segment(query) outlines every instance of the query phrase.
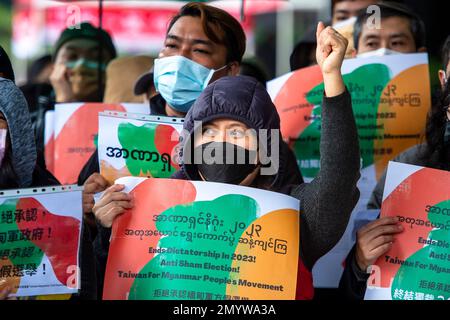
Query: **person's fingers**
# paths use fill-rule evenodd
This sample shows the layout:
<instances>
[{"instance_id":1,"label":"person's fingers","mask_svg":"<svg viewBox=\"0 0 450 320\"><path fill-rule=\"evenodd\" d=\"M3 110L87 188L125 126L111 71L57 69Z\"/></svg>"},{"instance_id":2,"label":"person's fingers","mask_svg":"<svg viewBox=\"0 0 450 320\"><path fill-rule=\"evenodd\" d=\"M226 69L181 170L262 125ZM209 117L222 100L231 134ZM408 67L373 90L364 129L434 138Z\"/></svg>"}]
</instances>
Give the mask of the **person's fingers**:
<instances>
[{"instance_id":1,"label":"person's fingers","mask_svg":"<svg viewBox=\"0 0 450 320\"><path fill-rule=\"evenodd\" d=\"M104 194L102 198L94 205L94 209L101 208L115 201L125 201L130 202L132 198L131 197L131 196L125 193L121 192L109 192L111 193Z\"/></svg>"},{"instance_id":2,"label":"person's fingers","mask_svg":"<svg viewBox=\"0 0 450 320\"><path fill-rule=\"evenodd\" d=\"M86 203L90 203L94 201L94 193L105 191L102 196L100 200L101 200L111 193L119 191L121 191L126 187L122 185L114 185L105 190L104 185L99 186L96 182L92 182L92 184L85 185L83 192L83 201L86 201Z\"/></svg>"},{"instance_id":3,"label":"person's fingers","mask_svg":"<svg viewBox=\"0 0 450 320\"><path fill-rule=\"evenodd\" d=\"M94 173L87 179L84 185L84 191L87 193L95 193L100 192L106 189L109 185L108 181L101 175L98 173Z\"/></svg>"},{"instance_id":4,"label":"person's fingers","mask_svg":"<svg viewBox=\"0 0 450 320\"><path fill-rule=\"evenodd\" d=\"M390 225L398 223L398 219L395 217L383 217L369 223L360 228L361 229L357 232L361 235L362 235L372 230L373 229L383 225Z\"/></svg>"},{"instance_id":5,"label":"person's fingers","mask_svg":"<svg viewBox=\"0 0 450 320\"><path fill-rule=\"evenodd\" d=\"M125 185L121 184L115 184L109 187L105 190L105 195L111 193L115 192L119 192L125 189Z\"/></svg>"},{"instance_id":6,"label":"person's fingers","mask_svg":"<svg viewBox=\"0 0 450 320\"><path fill-rule=\"evenodd\" d=\"M125 209L124 208L119 206L109 207L109 204L108 206L104 208L104 212L102 212L100 216L97 218L104 227L111 228L112 224L116 217L124 213Z\"/></svg>"},{"instance_id":7,"label":"person's fingers","mask_svg":"<svg viewBox=\"0 0 450 320\"><path fill-rule=\"evenodd\" d=\"M51 76L53 80L60 80L64 78L65 76L66 70L66 66L63 64L56 64L54 68Z\"/></svg>"},{"instance_id":8,"label":"person's fingers","mask_svg":"<svg viewBox=\"0 0 450 320\"><path fill-rule=\"evenodd\" d=\"M317 26L316 35L316 39L318 43L319 41L320 35L325 28L325 26L323 22L321 21L320 20Z\"/></svg>"},{"instance_id":9,"label":"person's fingers","mask_svg":"<svg viewBox=\"0 0 450 320\"><path fill-rule=\"evenodd\" d=\"M346 45L343 39L339 37L339 35L332 30L334 29L329 29L327 34L324 36L323 41L323 46L327 51L328 53L335 50L336 51L342 51L346 46Z\"/></svg>"},{"instance_id":10,"label":"person's fingers","mask_svg":"<svg viewBox=\"0 0 450 320\"><path fill-rule=\"evenodd\" d=\"M403 231L403 227L402 226L398 224L393 224L395 225L383 225L373 229L368 232L364 235L365 240L369 242L378 237L384 235L391 235L402 232Z\"/></svg>"},{"instance_id":11,"label":"person's fingers","mask_svg":"<svg viewBox=\"0 0 450 320\"><path fill-rule=\"evenodd\" d=\"M392 242L381 245L370 252L371 257L371 261L372 260L370 264L372 264L380 257L391 249L393 243Z\"/></svg>"},{"instance_id":12,"label":"person's fingers","mask_svg":"<svg viewBox=\"0 0 450 320\"><path fill-rule=\"evenodd\" d=\"M356 261L358 265L361 270L366 270L368 266L373 264L378 258L387 252L391 248L394 241L385 242L389 238L380 237L379 241L377 240L379 244L378 246L373 246L374 243L367 244L363 244L359 242L357 243L356 256L355 254Z\"/></svg>"},{"instance_id":13,"label":"person's fingers","mask_svg":"<svg viewBox=\"0 0 450 320\"><path fill-rule=\"evenodd\" d=\"M394 237L393 235L382 235L380 236L375 238L370 241L367 246L367 250L371 253L372 252L379 247L383 245L388 243L395 242Z\"/></svg>"},{"instance_id":14,"label":"person's fingers","mask_svg":"<svg viewBox=\"0 0 450 320\"><path fill-rule=\"evenodd\" d=\"M381 236L385 236L392 235L399 233L403 231L403 227L400 225L395 224L393 225L388 225L380 226L377 228L373 229L361 236L358 235L363 243L369 243L373 241L375 239Z\"/></svg>"}]
</instances>

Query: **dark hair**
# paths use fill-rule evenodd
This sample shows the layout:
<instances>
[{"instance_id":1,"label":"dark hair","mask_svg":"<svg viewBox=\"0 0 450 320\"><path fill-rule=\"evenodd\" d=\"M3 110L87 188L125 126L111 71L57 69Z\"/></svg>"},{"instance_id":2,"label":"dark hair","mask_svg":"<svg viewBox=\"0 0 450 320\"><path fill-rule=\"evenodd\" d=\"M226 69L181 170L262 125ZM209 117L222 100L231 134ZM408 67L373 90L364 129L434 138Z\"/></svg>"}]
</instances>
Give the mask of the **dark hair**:
<instances>
[{"instance_id":1,"label":"dark hair","mask_svg":"<svg viewBox=\"0 0 450 320\"><path fill-rule=\"evenodd\" d=\"M268 79L267 73L259 62L255 59L244 59L240 65L240 75L244 75L253 77L259 81L263 86L266 86L266 81L267 83Z\"/></svg>"},{"instance_id":2,"label":"dark hair","mask_svg":"<svg viewBox=\"0 0 450 320\"><path fill-rule=\"evenodd\" d=\"M333 16L334 9L336 4L342 2L351 1L353 0L332 0L331 3L331 15Z\"/></svg>"},{"instance_id":3,"label":"dark hair","mask_svg":"<svg viewBox=\"0 0 450 320\"><path fill-rule=\"evenodd\" d=\"M246 47L246 37L243 29L240 23L235 18L225 11L221 9L201 3L191 2L182 7L179 12L169 23L167 30L167 34L179 18L186 16L199 17L200 19L205 33L208 38L215 43L224 45L227 50L227 63L234 61L241 63Z\"/></svg>"},{"instance_id":4,"label":"dark hair","mask_svg":"<svg viewBox=\"0 0 450 320\"><path fill-rule=\"evenodd\" d=\"M441 91L437 102L432 107L428 115L426 125L426 144L427 146L423 158L430 158L433 154L437 153L441 164L445 166L441 169L447 169L449 164L445 165L446 162L445 158L448 153L448 147L444 146L444 136L447 119L447 112L450 102L450 83L447 82L446 87Z\"/></svg>"},{"instance_id":5,"label":"dark hair","mask_svg":"<svg viewBox=\"0 0 450 320\"><path fill-rule=\"evenodd\" d=\"M0 46L0 71L3 75L2 77L6 79L10 80L15 83L15 77L11 62L7 54L4 49Z\"/></svg>"},{"instance_id":6,"label":"dark hair","mask_svg":"<svg viewBox=\"0 0 450 320\"><path fill-rule=\"evenodd\" d=\"M50 55L45 55L32 62L34 63L32 63L27 69L27 81L31 83L36 81L36 80L39 75L48 65L52 63L52 56Z\"/></svg>"},{"instance_id":7,"label":"dark hair","mask_svg":"<svg viewBox=\"0 0 450 320\"><path fill-rule=\"evenodd\" d=\"M381 19L385 19L391 17L401 17L406 18L409 20L411 32L414 38L415 44L417 49L426 46L426 42L425 27L424 23L421 18L412 11L406 6L402 4L395 2L381 2L376 5L380 8ZM372 13L367 13L366 9L363 9L358 16L354 26L354 46L357 51L358 47L358 43L361 36L363 26L366 22L368 18L372 16Z\"/></svg>"},{"instance_id":8,"label":"dark hair","mask_svg":"<svg viewBox=\"0 0 450 320\"><path fill-rule=\"evenodd\" d=\"M448 36L444 43L442 47L442 54L443 70L447 71L446 70L450 59L450 36ZM446 76L449 77L449 75Z\"/></svg>"},{"instance_id":9,"label":"dark hair","mask_svg":"<svg viewBox=\"0 0 450 320\"><path fill-rule=\"evenodd\" d=\"M317 44L314 42L304 42L302 41L297 44L291 54L290 59L290 70L293 71L302 68L307 67L313 64L317 61L315 59L311 60L311 54L316 51Z\"/></svg>"}]
</instances>

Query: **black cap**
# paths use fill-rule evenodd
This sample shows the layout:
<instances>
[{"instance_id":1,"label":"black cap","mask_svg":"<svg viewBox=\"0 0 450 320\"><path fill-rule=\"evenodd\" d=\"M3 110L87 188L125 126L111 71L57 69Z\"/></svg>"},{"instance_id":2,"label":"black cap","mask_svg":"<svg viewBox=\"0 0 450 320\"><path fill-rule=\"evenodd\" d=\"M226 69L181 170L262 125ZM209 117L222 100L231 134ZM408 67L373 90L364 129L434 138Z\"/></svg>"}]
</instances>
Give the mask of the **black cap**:
<instances>
[{"instance_id":1,"label":"black cap","mask_svg":"<svg viewBox=\"0 0 450 320\"><path fill-rule=\"evenodd\" d=\"M143 74L139 77L135 83L134 88L134 94L137 95L145 94L145 93L149 92L149 89L154 86L154 81L153 77L154 75L153 66L149 71Z\"/></svg>"},{"instance_id":2,"label":"black cap","mask_svg":"<svg viewBox=\"0 0 450 320\"><path fill-rule=\"evenodd\" d=\"M73 26L75 27L66 28L61 34L55 45L54 58L55 59L58 52L61 47L67 42L76 39L89 39L93 40L100 41L103 46L111 53L112 58L116 58L117 53L111 37L105 30L94 27L93 25L87 22L82 22L79 27Z\"/></svg>"}]
</instances>

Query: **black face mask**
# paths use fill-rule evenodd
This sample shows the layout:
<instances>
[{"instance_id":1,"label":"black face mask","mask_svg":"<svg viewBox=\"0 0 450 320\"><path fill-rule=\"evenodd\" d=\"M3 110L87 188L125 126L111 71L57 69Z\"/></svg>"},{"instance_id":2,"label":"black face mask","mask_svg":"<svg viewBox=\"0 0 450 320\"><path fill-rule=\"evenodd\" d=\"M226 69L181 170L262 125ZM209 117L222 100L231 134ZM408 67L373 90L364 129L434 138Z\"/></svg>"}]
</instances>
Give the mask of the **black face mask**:
<instances>
[{"instance_id":1,"label":"black face mask","mask_svg":"<svg viewBox=\"0 0 450 320\"><path fill-rule=\"evenodd\" d=\"M256 160L257 158L257 151L251 151L231 143L225 142L210 142L201 145L195 148L194 151L193 163L206 181L215 182L234 184L239 184L251 173L257 168ZM195 161L197 158L201 163Z\"/></svg>"}]
</instances>

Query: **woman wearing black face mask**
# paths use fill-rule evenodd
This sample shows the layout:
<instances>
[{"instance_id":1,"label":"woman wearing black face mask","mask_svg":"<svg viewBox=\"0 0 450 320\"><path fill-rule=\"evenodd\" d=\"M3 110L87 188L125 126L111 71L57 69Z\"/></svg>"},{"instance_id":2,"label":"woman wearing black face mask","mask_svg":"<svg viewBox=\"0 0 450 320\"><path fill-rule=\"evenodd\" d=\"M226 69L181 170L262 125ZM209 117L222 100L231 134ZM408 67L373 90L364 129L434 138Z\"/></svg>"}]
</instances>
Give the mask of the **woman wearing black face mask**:
<instances>
[{"instance_id":1,"label":"woman wearing black face mask","mask_svg":"<svg viewBox=\"0 0 450 320\"><path fill-rule=\"evenodd\" d=\"M336 244L345 230L351 212L359 197L359 192L356 186L359 176L359 151L356 127L351 106L351 98L343 82L340 70L348 42L332 28L325 28L321 22L317 30L317 59L324 77L325 95L323 99L321 155L321 169L318 175L311 183L293 184L294 178L289 173L289 166L296 166L296 162L281 141L279 116L264 86L255 79L243 76L222 78L209 85L195 102L185 118L180 150L181 168L172 178L231 183L288 194L300 200L301 235L296 299L311 299L314 293L311 269L315 262ZM92 209L100 225L97 238L103 249L97 252L105 265L111 226L116 217L134 205L130 195L122 192L124 185L112 185Z\"/></svg>"}]
</instances>

